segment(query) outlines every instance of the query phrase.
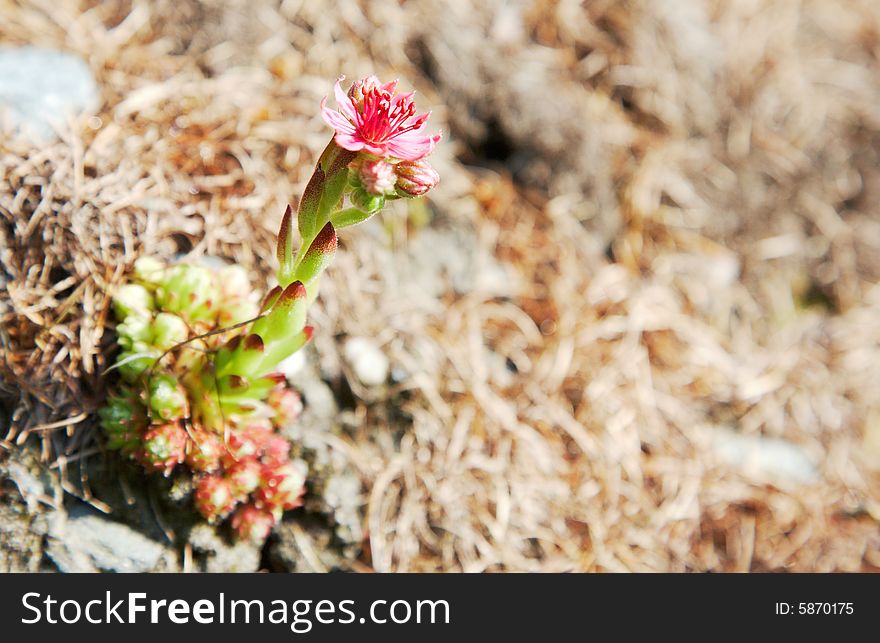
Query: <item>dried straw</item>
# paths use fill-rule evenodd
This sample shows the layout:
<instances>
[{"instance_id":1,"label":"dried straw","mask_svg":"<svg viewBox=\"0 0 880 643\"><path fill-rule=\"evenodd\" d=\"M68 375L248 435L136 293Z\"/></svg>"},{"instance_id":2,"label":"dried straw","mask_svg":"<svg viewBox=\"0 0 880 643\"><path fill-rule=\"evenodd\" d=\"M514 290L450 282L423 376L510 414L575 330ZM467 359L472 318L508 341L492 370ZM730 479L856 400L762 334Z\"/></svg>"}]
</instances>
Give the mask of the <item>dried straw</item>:
<instances>
[{"instance_id":1,"label":"dried straw","mask_svg":"<svg viewBox=\"0 0 880 643\"><path fill-rule=\"evenodd\" d=\"M0 2L0 39L62 48L80 54L96 72L104 96L97 118L60 124L60 141L39 147L8 137L0 143L0 262L8 284L0 296L2 391L13 409L4 448L32 433L41 435L47 459L93 449L96 435L88 414L100 403L109 345L108 297L137 255L217 254L251 268L259 284L271 273L272 239L285 203L296 197L327 134L314 108L338 73L400 75L424 93L419 105L436 109L432 120L454 131L436 157L444 182L434 198L439 226L465 231L475 242L465 289L445 282L439 294L413 277L424 232L406 228L401 210L389 215L391 242L378 222L347 233L315 314L318 350L328 374L340 370L338 338L371 335L407 377L384 393L356 388L355 428L329 439L364 477L368 534L364 558L375 570L877 570L880 566L880 235L876 207L878 192L880 6L870 0L784 2L481 2L473 6L432 0L320 3L77 2L38 0L27 3ZM729 433L785 439L816 464L812 482L740 466L724 458L717 441ZM507 163L480 170L463 166L453 156L480 162L495 154ZM510 277L492 277L494 259L508 267Z\"/></svg>"}]
</instances>

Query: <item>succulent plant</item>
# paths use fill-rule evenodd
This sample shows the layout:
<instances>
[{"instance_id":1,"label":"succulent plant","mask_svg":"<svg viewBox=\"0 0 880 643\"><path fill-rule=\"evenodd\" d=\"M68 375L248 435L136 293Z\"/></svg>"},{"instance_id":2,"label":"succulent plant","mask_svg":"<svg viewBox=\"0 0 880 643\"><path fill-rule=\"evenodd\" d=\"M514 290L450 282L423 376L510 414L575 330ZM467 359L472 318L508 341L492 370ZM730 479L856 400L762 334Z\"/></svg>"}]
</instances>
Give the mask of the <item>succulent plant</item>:
<instances>
[{"instance_id":1,"label":"succulent plant","mask_svg":"<svg viewBox=\"0 0 880 643\"><path fill-rule=\"evenodd\" d=\"M146 471L168 475L182 467L195 479L194 507L212 523L232 515L231 527L242 539L263 540L284 512L301 505L308 471L304 462L290 459L291 445L278 431L296 421L303 407L299 396L276 371L280 362L302 348L312 338L313 328L306 324L308 306L316 298L321 275L337 253L337 229L364 221L379 212L390 199L420 196L438 184L439 176L425 160L441 137L421 134L428 115L416 116L411 94L395 95L396 82L382 84L372 75L353 84L347 95L336 83L335 94L340 111L321 106L323 118L336 132L320 157L296 211L286 208L277 240L278 284L259 302L254 298L246 270L236 264L218 268L186 263L166 264L152 257L143 257L134 263L131 281L120 286L113 297L120 351L114 366L122 380L99 414L108 447L141 464ZM296 232L302 240L298 249L293 246Z\"/></svg>"}]
</instances>

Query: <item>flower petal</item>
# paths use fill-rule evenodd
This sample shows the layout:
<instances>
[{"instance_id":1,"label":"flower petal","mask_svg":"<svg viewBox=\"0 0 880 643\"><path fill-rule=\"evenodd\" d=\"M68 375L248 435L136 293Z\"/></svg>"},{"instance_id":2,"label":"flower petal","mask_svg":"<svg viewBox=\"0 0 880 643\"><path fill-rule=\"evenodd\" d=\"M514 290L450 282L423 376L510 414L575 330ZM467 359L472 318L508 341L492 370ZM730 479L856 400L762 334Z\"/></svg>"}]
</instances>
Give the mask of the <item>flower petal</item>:
<instances>
[{"instance_id":1,"label":"flower petal","mask_svg":"<svg viewBox=\"0 0 880 643\"><path fill-rule=\"evenodd\" d=\"M363 149L365 145L364 141L352 133L337 133L335 137L336 143L341 147L347 150L356 152Z\"/></svg>"},{"instance_id":2,"label":"flower petal","mask_svg":"<svg viewBox=\"0 0 880 643\"><path fill-rule=\"evenodd\" d=\"M353 124L341 114L335 110L326 107L326 96L321 103L321 110L322 116L325 122L339 133L347 133L352 134L356 131Z\"/></svg>"},{"instance_id":3,"label":"flower petal","mask_svg":"<svg viewBox=\"0 0 880 643\"><path fill-rule=\"evenodd\" d=\"M415 92L409 92L404 94L396 95L392 99L392 105L402 105L406 106L413 102L412 98L415 94Z\"/></svg>"},{"instance_id":4,"label":"flower petal","mask_svg":"<svg viewBox=\"0 0 880 643\"><path fill-rule=\"evenodd\" d=\"M382 157L387 156L387 143L372 143L365 140L363 144L363 149L368 152L377 156Z\"/></svg>"},{"instance_id":5,"label":"flower petal","mask_svg":"<svg viewBox=\"0 0 880 643\"><path fill-rule=\"evenodd\" d=\"M335 96L340 112L350 121L355 122L356 120L355 111L351 100L343 90L340 84L345 77L341 75L336 82L334 88Z\"/></svg>"},{"instance_id":6,"label":"flower petal","mask_svg":"<svg viewBox=\"0 0 880 643\"><path fill-rule=\"evenodd\" d=\"M394 157L409 161L413 161L421 159L430 154L433 151L435 144L441 139L439 134L429 137L417 134L413 132L409 132L390 139L386 145L388 152Z\"/></svg>"}]
</instances>

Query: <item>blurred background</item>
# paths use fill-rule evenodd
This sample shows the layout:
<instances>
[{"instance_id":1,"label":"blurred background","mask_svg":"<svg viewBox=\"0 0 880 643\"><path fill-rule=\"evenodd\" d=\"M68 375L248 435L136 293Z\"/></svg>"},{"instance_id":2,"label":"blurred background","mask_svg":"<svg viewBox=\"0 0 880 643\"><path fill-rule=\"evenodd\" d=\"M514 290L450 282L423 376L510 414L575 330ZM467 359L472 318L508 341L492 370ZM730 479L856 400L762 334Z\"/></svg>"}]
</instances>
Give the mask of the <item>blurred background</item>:
<instances>
[{"instance_id":1,"label":"blurred background","mask_svg":"<svg viewBox=\"0 0 880 643\"><path fill-rule=\"evenodd\" d=\"M126 569L463 571L877 571L880 567L880 89L880 6L872 0L592 0L152 1L0 0L0 352L0 569ZM291 513L261 552L232 547L211 530L188 530L136 475L129 480L102 450L92 414L103 398L113 342L108 296L137 257L218 257L245 265L261 292L274 272L274 237L285 205L296 201L329 134L317 106L340 74L351 80L372 73L412 90L445 137L432 158L443 183L425 199L346 231L313 315L315 342L291 374L307 403L299 434L317 472L307 510Z\"/></svg>"}]
</instances>

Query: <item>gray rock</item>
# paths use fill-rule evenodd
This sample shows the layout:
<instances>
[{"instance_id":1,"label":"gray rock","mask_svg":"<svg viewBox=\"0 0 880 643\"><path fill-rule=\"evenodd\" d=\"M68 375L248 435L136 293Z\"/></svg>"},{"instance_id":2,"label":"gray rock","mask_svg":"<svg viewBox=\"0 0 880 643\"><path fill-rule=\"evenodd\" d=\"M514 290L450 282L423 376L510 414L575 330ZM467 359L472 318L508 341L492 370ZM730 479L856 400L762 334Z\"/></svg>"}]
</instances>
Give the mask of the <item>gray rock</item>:
<instances>
[{"instance_id":1,"label":"gray rock","mask_svg":"<svg viewBox=\"0 0 880 643\"><path fill-rule=\"evenodd\" d=\"M312 526L318 530L323 529L336 539L337 552L332 555L353 558L363 538L363 514L365 502L360 478L343 453L331 447L326 436L339 432L339 411L332 390L321 380L313 353L302 351L308 356L291 380L292 385L300 391L304 401L304 411L298 420L290 426L282 428L282 433L294 444L294 455L305 460L309 465L308 486L309 491L305 508L307 513L322 516ZM280 526L276 533L284 541L284 534L292 538L293 532L284 532ZM326 520L322 527L317 524ZM280 565L288 564L276 561Z\"/></svg>"},{"instance_id":2,"label":"gray rock","mask_svg":"<svg viewBox=\"0 0 880 643\"><path fill-rule=\"evenodd\" d=\"M286 436L295 441L300 438L296 432L298 425L317 426L327 430L335 423L338 412L338 407L332 390L321 378L316 356L311 347L307 347L294 355L301 355L295 369L287 369L286 374L290 383L302 396L304 407L303 414L294 427L290 427L294 434Z\"/></svg>"},{"instance_id":3,"label":"gray rock","mask_svg":"<svg viewBox=\"0 0 880 643\"><path fill-rule=\"evenodd\" d=\"M159 543L148 538L127 526L97 515L74 509L69 516L59 513L55 514L49 526L49 536L46 554L62 572L145 572L171 570L176 567L174 553Z\"/></svg>"},{"instance_id":4,"label":"gray rock","mask_svg":"<svg viewBox=\"0 0 880 643\"><path fill-rule=\"evenodd\" d=\"M249 542L243 541L230 542L221 536L215 527L201 522L193 528L189 536L189 541L195 551L203 555L203 571L211 573L236 572L254 572L258 570L260 565L261 552L259 547Z\"/></svg>"},{"instance_id":5,"label":"gray rock","mask_svg":"<svg viewBox=\"0 0 880 643\"><path fill-rule=\"evenodd\" d=\"M6 465L6 475L16 485L22 498L26 502L29 513L36 513L40 500L51 496L51 490L44 471L41 476L35 474L40 470L34 467L30 468L21 462L11 461Z\"/></svg>"},{"instance_id":6,"label":"gray rock","mask_svg":"<svg viewBox=\"0 0 880 643\"><path fill-rule=\"evenodd\" d=\"M347 568L346 559L334 544L333 532L318 521L307 518L302 520L285 520L275 530L276 539L269 552L269 557L274 568L301 573L318 573Z\"/></svg>"},{"instance_id":7,"label":"gray rock","mask_svg":"<svg viewBox=\"0 0 880 643\"><path fill-rule=\"evenodd\" d=\"M339 451L332 448L322 436L328 429L299 423L297 433L300 439L295 442L296 448L309 465L308 495L305 504L306 513L324 516L337 539L342 552L348 557L354 556L363 538L364 530L363 526L365 502L361 481L357 473Z\"/></svg>"},{"instance_id":8,"label":"gray rock","mask_svg":"<svg viewBox=\"0 0 880 643\"><path fill-rule=\"evenodd\" d=\"M364 536L362 512L366 502L362 494L362 485L358 476L352 471L348 469L343 469L328 477L323 488L323 501L332 513L333 519L336 524L335 532L340 541L347 544L356 544L361 542Z\"/></svg>"},{"instance_id":9,"label":"gray rock","mask_svg":"<svg viewBox=\"0 0 880 643\"><path fill-rule=\"evenodd\" d=\"M59 51L28 46L0 48L0 107L7 108L13 121L23 134L35 142L45 142L54 136L54 124L63 123L68 116L90 111L99 105L98 87L90 69L82 60L70 54Z\"/></svg>"},{"instance_id":10,"label":"gray rock","mask_svg":"<svg viewBox=\"0 0 880 643\"><path fill-rule=\"evenodd\" d=\"M7 506L0 503L0 573L21 572L35 572L40 571L42 556L42 538L33 527L30 519L22 506Z\"/></svg>"},{"instance_id":11,"label":"gray rock","mask_svg":"<svg viewBox=\"0 0 880 643\"><path fill-rule=\"evenodd\" d=\"M445 227L432 227L423 229L410 240L405 261L396 266L396 271L404 285L435 299L441 297L446 290L445 279L457 294L462 294L479 291L489 296L507 296L514 292L517 279L516 273L501 263L479 245L473 230L459 223Z\"/></svg>"}]
</instances>

